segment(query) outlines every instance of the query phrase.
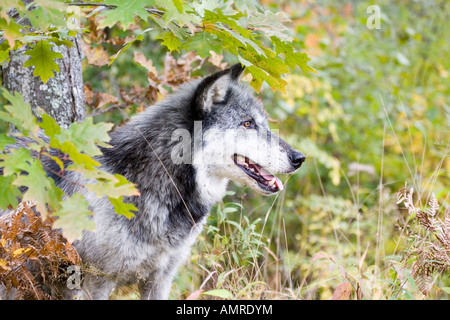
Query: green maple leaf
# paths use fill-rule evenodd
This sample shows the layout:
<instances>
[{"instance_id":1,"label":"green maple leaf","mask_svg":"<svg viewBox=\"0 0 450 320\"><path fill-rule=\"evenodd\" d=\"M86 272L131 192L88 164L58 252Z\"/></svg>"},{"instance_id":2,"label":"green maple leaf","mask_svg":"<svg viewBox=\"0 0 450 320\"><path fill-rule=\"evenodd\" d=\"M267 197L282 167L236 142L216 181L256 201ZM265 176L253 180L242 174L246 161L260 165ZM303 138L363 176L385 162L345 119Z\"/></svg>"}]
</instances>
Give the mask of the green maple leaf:
<instances>
[{"instance_id":1,"label":"green maple leaf","mask_svg":"<svg viewBox=\"0 0 450 320\"><path fill-rule=\"evenodd\" d=\"M4 150L4 147L11 144L15 143L16 140L13 137L9 137L7 134L3 133L4 134L0 134L0 150Z\"/></svg>"},{"instance_id":2,"label":"green maple leaf","mask_svg":"<svg viewBox=\"0 0 450 320\"><path fill-rule=\"evenodd\" d=\"M197 14L193 13L192 9L185 1L179 0L174 0L170 1L164 0L154 0L155 7L161 8L164 12L163 19L165 23L165 28L169 28L173 33L178 34L168 26L175 20L179 26L187 26L191 33L194 33L196 28L195 25L200 24L202 20Z\"/></svg>"},{"instance_id":3,"label":"green maple leaf","mask_svg":"<svg viewBox=\"0 0 450 320\"><path fill-rule=\"evenodd\" d=\"M145 7L146 6L153 5L153 1L145 0L108 0L103 3L106 5L113 5L117 8L108 10L103 13L105 19L100 22L100 28L111 27L117 23L120 22L123 30L127 30L130 25L135 23L134 17L136 15L145 20L149 14Z\"/></svg>"},{"instance_id":4,"label":"green maple leaf","mask_svg":"<svg viewBox=\"0 0 450 320\"><path fill-rule=\"evenodd\" d=\"M36 133L39 128L36 122L36 120L31 110L31 106L23 100L23 97L16 91L13 96L6 88L1 88L3 95L11 104L4 107L7 112L0 112L0 119L9 122L15 126L20 130L26 135L30 132Z\"/></svg>"},{"instance_id":5,"label":"green maple leaf","mask_svg":"<svg viewBox=\"0 0 450 320\"><path fill-rule=\"evenodd\" d=\"M246 38L249 38L251 34L251 31L244 28L238 23L238 20L243 17L245 17L245 15L241 13L237 13L233 15L228 15L224 14L220 8L218 8L214 11L204 10L204 21L210 22L216 24L223 24L228 26L239 33L241 35Z\"/></svg>"},{"instance_id":6,"label":"green maple leaf","mask_svg":"<svg viewBox=\"0 0 450 320\"><path fill-rule=\"evenodd\" d=\"M95 170L95 167L102 165L96 161L88 155L79 152L72 142L66 141L62 144L56 139L50 139L50 147L55 148L60 150L64 153L69 155L71 160L89 170Z\"/></svg>"},{"instance_id":7,"label":"green maple leaf","mask_svg":"<svg viewBox=\"0 0 450 320\"><path fill-rule=\"evenodd\" d=\"M23 148L17 149L11 149L10 153L4 154L0 154L0 160L3 160L0 163L3 168L3 174L6 176L12 175L15 173L19 174L22 171L27 171L30 161L33 161L30 150Z\"/></svg>"},{"instance_id":8,"label":"green maple leaf","mask_svg":"<svg viewBox=\"0 0 450 320\"><path fill-rule=\"evenodd\" d=\"M45 219L48 213L48 207L52 210L56 210L60 208L61 204L60 200L63 194L62 190L55 186L54 181L46 175L41 163L35 159L31 159L28 166L24 168L27 173L27 175L19 174L13 182L13 184L17 186L24 186L28 188L23 197L23 201L33 200L37 203L36 205L37 209Z\"/></svg>"},{"instance_id":9,"label":"green maple leaf","mask_svg":"<svg viewBox=\"0 0 450 320\"><path fill-rule=\"evenodd\" d=\"M133 183L129 182L126 178L118 174L112 174L105 171L97 170L94 168L87 168L83 165L76 163L74 163L67 167L67 171L68 170L79 172L83 174L84 178L91 180L91 181L96 180L95 182L86 184L86 186L90 192L94 192L100 198L104 196L110 196L114 198L117 198L121 196L138 196L139 192L136 188Z\"/></svg>"},{"instance_id":10,"label":"green maple leaf","mask_svg":"<svg viewBox=\"0 0 450 320\"><path fill-rule=\"evenodd\" d=\"M71 242L82 237L82 231L84 230L95 231L96 227L95 222L91 218L91 213L88 208L89 204L81 194L75 193L69 198L64 199L61 209L53 214L59 218L54 223L54 228L61 228L65 237Z\"/></svg>"},{"instance_id":11,"label":"green maple leaf","mask_svg":"<svg viewBox=\"0 0 450 320\"><path fill-rule=\"evenodd\" d=\"M44 112L42 115L42 121L38 124L40 128L42 128L47 136L51 138L55 136L56 135L61 133L61 129L60 127L54 119Z\"/></svg>"},{"instance_id":12,"label":"green maple leaf","mask_svg":"<svg viewBox=\"0 0 450 320\"><path fill-rule=\"evenodd\" d=\"M154 38L157 39L163 39L162 44L166 46L170 51L175 51L179 52L179 48L181 45L181 41L171 32L167 32L162 34Z\"/></svg>"},{"instance_id":13,"label":"green maple leaf","mask_svg":"<svg viewBox=\"0 0 450 320\"><path fill-rule=\"evenodd\" d=\"M183 43L182 48L188 51L196 51L197 54L203 58L211 56L210 50L218 54L222 54L223 49L223 45L221 41L216 38L213 34L205 32L199 32L190 37Z\"/></svg>"},{"instance_id":14,"label":"green maple leaf","mask_svg":"<svg viewBox=\"0 0 450 320\"><path fill-rule=\"evenodd\" d=\"M117 174L113 175L103 171L95 171L97 172L85 173L85 177L95 177L97 183L91 183L86 185L89 191L96 193L97 197L110 196L108 197L118 198L121 196L135 196L139 195L139 193L135 186L130 182L127 181L124 177Z\"/></svg>"},{"instance_id":15,"label":"green maple leaf","mask_svg":"<svg viewBox=\"0 0 450 320\"><path fill-rule=\"evenodd\" d=\"M137 211L137 208L132 204L123 202L123 196L138 196L139 192L133 184L127 181L125 177L117 174L114 175L104 171L87 169L80 165L73 163L66 169L69 170L76 171L82 173L85 178L91 180L96 180L95 182L86 184L85 186L90 192L94 192L99 199L107 195L117 214L123 215L129 218L133 217L134 215L133 211Z\"/></svg>"},{"instance_id":16,"label":"green maple leaf","mask_svg":"<svg viewBox=\"0 0 450 320\"><path fill-rule=\"evenodd\" d=\"M262 32L268 37L275 36L284 41L292 42L293 38L288 34L289 29L283 24L291 21L287 18L285 13L283 12L272 13L271 11L265 11L264 13L256 12L248 17L248 25L254 29Z\"/></svg>"},{"instance_id":17,"label":"green maple leaf","mask_svg":"<svg viewBox=\"0 0 450 320\"><path fill-rule=\"evenodd\" d=\"M123 199L122 197L116 198L108 197L108 198L113 206L116 213L120 215L123 215L129 219L130 219L136 215L132 212L134 211L138 212L138 210L133 204L125 203L124 204Z\"/></svg>"},{"instance_id":18,"label":"green maple leaf","mask_svg":"<svg viewBox=\"0 0 450 320\"><path fill-rule=\"evenodd\" d=\"M0 176L0 207L1 209L5 209L10 205L15 208L18 204L18 200L16 199L21 197L21 193L17 187L12 184L15 178L15 176Z\"/></svg>"},{"instance_id":19,"label":"green maple leaf","mask_svg":"<svg viewBox=\"0 0 450 320\"><path fill-rule=\"evenodd\" d=\"M272 36L270 39L275 46L275 50L277 54L283 54L285 57L285 61L288 66L292 70L297 66L299 66L303 72L307 73L309 71L316 73L316 70L311 67L307 65L307 62L311 60L306 53L294 52L294 49L292 45L283 41L276 37Z\"/></svg>"},{"instance_id":20,"label":"green maple leaf","mask_svg":"<svg viewBox=\"0 0 450 320\"><path fill-rule=\"evenodd\" d=\"M74 122L70 125L69 129L60 131L59 135L54 135L54 139L58 141L62 146L66 142L71 142L77 151L85 153L90 156L96 156L102 154L100 150L97 146L98 145L105 147L110 146L106 143L111 139L108 133L114 124L108 123L103 123L93 124L93 120L92 117L88 117L81 123Z\"/></svg>"},{"instance_id":21,"label":"green maple leaf","mask_svg":"<svg viewBox=\"0 0 450 320\"><path fill-rule=\"evenodd\" d=\"M10 48L6 41L1 44L0 47L0 66L1 66L6 62L10 60L9 58L9 54Z\"/></svg>"},{"instance_id":22,"label":"green maple leaf","mask_svg":"<svg viewBox=\"0 0 450 320\"><path fill-rule=\"evenodd\" d=\"M53 60L59 58L63 58L62 53L51 51L52 45L44 40L40 40L42 41L38 41L34 48L26 51L24 55L29 55L32 57L24 63L24 67L29 67L34 66L33 76L39 76L44 84L54 75L53 71L59 72L59 65Z\"/></svg>"}]
</instances>

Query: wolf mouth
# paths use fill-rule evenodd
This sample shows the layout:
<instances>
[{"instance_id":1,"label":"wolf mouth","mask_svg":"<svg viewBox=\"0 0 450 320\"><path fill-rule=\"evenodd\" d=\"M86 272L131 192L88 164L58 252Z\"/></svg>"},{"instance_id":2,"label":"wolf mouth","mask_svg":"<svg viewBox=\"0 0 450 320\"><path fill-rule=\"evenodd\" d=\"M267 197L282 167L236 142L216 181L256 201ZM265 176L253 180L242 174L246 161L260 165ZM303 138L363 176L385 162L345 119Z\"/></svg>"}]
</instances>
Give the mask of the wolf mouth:
<instances>
[{"instance_id":1,"label":"wolf mouth","mask_svg":"<svg viewBox=\"0 0 450 320\"><path fill-rule=\"evenodd\" d=\"M257 182L260 188L271 193L275 193L283 189L283 185L281 181L278 177L274 176L260 165L254 162L247 157L242 156L234 153L234 160L235 164L243 170L246 174Z\"/></svg>"}]
</instances>

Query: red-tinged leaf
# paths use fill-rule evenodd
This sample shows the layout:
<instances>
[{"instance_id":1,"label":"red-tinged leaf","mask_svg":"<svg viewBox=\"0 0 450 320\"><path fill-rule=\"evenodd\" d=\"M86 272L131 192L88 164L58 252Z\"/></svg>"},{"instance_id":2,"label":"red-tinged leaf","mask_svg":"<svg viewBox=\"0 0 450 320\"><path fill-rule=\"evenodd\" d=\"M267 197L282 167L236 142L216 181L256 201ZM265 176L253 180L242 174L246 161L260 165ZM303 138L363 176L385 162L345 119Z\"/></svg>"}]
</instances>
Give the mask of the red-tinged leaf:
<instances>
[{"instance_id":1,"label":"red-tinged leaf","mask_svg":"<svg viewBox=\"0 0 450 320\"><path fill-rule=\"evenodd\" d=\"M352 287L350 283L343 283L337 287L333 294L333 295L330 300L349 300L350 294L352 290Z\"/></svg>"},{"instance_id":2,"label":"red-tinged leaf","mask_svg":"<svg viewBox=\"0 0 450 320\"><path fill-rule=\"evenodd\" d=\"M191 293L186 299L187 300L196 300L200 297L203 292L203 289L198 289L200 290L197 290Z\"/></svg>"},{"instance_id":3,"label":"red-tinged leaf","mask_svg":"<svg viewBox=\"0 0 450 320\"><path fill-rule=\"evenodd\" d=\"M335 263L335 261L333 257L327 253L322 251L317 253L313 256L312 261L313 262L320 259L329 259Z\"/></svg>"}]
</instances>

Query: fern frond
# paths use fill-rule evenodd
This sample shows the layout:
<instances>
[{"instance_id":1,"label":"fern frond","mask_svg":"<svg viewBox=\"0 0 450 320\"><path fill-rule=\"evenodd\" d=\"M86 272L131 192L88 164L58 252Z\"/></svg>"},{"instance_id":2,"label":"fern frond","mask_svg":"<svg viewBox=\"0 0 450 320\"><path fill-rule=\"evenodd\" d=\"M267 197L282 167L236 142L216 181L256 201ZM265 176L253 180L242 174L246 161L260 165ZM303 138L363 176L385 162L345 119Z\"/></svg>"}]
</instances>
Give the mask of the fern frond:
<instances>
[{"instance_id":1,"label":"fern frond","mask_svg":"<svg viewBox=\"0 0 450 320\"><path fill-rule=\"evenodd\" d=\"M439 204L434 194L435 193L431 193L431 195L430 199L428 203L428 207L429 206L427 210L429 215L433 217L435 216L439 209Z\"/></svg>"}]
</instances>

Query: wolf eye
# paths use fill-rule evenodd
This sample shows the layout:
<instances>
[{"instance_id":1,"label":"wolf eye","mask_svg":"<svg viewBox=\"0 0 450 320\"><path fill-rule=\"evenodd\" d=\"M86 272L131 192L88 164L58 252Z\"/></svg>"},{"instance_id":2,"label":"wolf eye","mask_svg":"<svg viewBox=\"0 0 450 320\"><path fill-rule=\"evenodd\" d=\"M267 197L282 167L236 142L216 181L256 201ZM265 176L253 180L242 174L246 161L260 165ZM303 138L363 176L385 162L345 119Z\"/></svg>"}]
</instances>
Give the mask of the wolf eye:
<instances>
[{"instance_id":1,"label":"wolf eye","mask_svg":"<svg viewBox=\"0 0 450 320\"><path fill-rule=\"evenodd\" d=\"M243 126L250 129L251 128L255 128L255 124L253 120L247 120L249 121L244 121L243 124Z\"/></svg>"}]
</instances>

